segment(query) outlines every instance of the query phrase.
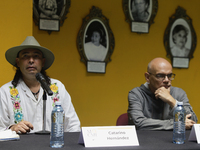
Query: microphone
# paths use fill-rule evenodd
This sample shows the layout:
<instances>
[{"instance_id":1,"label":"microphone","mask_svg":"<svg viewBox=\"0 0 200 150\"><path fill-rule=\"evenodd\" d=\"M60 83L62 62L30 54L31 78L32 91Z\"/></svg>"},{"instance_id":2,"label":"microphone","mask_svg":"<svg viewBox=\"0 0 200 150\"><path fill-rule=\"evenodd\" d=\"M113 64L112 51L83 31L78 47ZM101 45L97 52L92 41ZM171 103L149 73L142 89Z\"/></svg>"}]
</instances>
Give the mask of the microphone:
<instances>
[{"instance_id":1,"label":"microphone","mask_svg":"<svg viewBox=\"0 0 200 150\"><path fill-rule=\"evenodd\" d=\"M47 83L45 79L41 73L38 73L34 76L36 76L36 78L40 83L42 87L46 92L49 96L53 95L53 93Z\"/></svg>"}]
</instances>

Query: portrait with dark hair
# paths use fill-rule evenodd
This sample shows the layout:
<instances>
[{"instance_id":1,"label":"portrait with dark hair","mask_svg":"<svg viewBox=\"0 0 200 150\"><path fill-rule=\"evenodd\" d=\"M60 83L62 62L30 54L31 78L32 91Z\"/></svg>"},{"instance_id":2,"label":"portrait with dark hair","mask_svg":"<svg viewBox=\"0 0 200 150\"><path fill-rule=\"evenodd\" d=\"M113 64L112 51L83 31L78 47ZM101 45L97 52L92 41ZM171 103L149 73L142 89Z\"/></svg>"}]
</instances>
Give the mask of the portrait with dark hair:
<instances>
[{"instance_id":1,"label":"portrait with dark hair","mask_svg":"<svg viewBox=\"0 0 200 150\"><path fill-rule=\"evenodd\" d=\"M167 53L167 57L171 59L172 65L175 68L189 68L189 63L192 58L193 58L193 54L196 47L197 40L196 38L196 34L192 24L192 19L186 14L186 10L183 8L179 6L178 6L174 14L169 18L169 22L165 30L164 35L164 45Z\"/></svg>"},{"instance_id":2,"label":"portrait with dark hair","mask_svg":"<svg viewBox=\"0 0 200 150\"><path fill-rule=\"evenodd\" d=\"M150 0L132 0L131 3L131 13L134 21L143 22L147 22L149 18L150 14L149 10Z\"/></svg>"},{"instance_id":3,"label":"portrait with dark hair","mask_svg":"<svg viewBox=\"0 0 200 150\"><path fill-rule=\"evenodd\" d=\"M100 21L98 21L94 19L94 21L92 21L88 24L88 28L86 28L85 35L84 48L85 54L88 60L93 61L104 61L106 57L108 50L107 34L105 28Z\"/></svg>"},{"instance_id":4,"label":"portrait with dark hair","mask_svg":"<svg viewBox=\"0 0 200 150\"><path fill-rule=\"evenodd\" d=\"M186 47L186 43L188 42L189 29L185 26L182 24L177 24L177 26L176 24L172 30L172 37L171 35L173 46L172 45L171 50L172 56L179 57L188 57L190 52L190 47Z\"/></svg>"}]
</instances>

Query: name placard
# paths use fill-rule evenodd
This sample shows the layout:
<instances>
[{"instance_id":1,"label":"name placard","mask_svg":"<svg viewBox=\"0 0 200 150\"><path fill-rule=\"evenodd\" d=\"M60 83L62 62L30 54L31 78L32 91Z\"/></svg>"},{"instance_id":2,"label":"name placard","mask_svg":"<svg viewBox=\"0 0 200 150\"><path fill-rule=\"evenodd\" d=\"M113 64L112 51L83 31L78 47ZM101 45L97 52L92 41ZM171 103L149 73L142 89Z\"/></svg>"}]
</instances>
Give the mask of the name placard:
<instances>
[{"instance_id":1,"label":"name placard","mask_svg":"<svg viewBox=\"0 0 200 150\"><path fill-rule=\"evenodd\" d=\"M189 66L189 58L183 58L173 57L173 67L182 68L188 68Z\"/></svg>"},{"instance_id":2,"label":"name placard","mask_svg":"<svg viewBox=\"0 0 200 150\"><path fill-rule=\"evenodd\" d=\"M122 146L139 146L139 144L135 128L135 126L105 126L101 127L82 127L82 130L79 139L79 144L84 144L86 148L87 147L103 147Z\"/></svg>"},{"instance_id":3,"label":"name placard","mask_svg":"<svg viewBox=\"0 0 200 150\"><path fill-rule=\"evenodd\" d=\"M100 62L88 61L87 64L87 72L100 73L105 73L106 65L106 63L104 62Z\"/></svg>"},{"instance_id":4,"label":"name placard","mask_svg":"<svg viewBox=\"0 0 200 150\"><path fill-rule=\"evenodd\" d=\"M60 29L59 20L55 20L45 19L40 18L39 21L39 29L42 30L57 31L61 30Z\"/></svg>"},{"instance_id":5,"label":"name placard","mask_svg":"<svg viewBox=\"0 0 200 150\"><path fill-rule=\"evenodd\" d=\"M138 22L132 22L132 24L131 28L132 32L146 33L150 32L149 31L149 27L148 23Z\"/></svg>"},{"instance_id":6,"label":"name placard","mask_svg":"<svg viewBox=\"0 0 200 150\"><path fill-rule=\"evenodd\" d=\"M197 141L198 144L200 144L200 124L194 124L190 133L190 135L188 140L191 141Z\"/></svg>"}]
</instances>

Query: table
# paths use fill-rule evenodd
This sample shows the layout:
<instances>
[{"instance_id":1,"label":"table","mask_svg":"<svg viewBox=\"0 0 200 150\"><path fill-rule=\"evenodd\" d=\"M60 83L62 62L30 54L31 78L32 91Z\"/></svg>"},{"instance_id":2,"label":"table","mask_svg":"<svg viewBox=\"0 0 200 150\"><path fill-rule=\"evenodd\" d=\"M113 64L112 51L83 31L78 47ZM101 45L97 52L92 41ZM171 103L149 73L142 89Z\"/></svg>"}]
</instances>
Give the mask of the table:
<instances>
[{"instance_id":1,"label":"table","mask_svg":"<svg viewBox=\"0 0 200 150\"><path fill-rule=\"evenodd\" d=\"M172 143L172 137L173 131L142 131L138 130L136 131L137 133L140 146L114 147L94 148L86 148L82 145L78 144L78 140L79 138L80 132L71 132L65 133L65 146L60 149L73 150L104 150L122 150L120 149L127 150L131 149L134 150L169 150L173 149L174 150L178 149L181 150L200 149L200 144L197 144L196 140L195 142L188 141L189 133L190 135L190 130L186 130L186 143L181 145L175 144ZM22 135L20 135L20 140L18 141L6 141L0 142L0 150L48 150L52 149L49 145L50 139L50 135L27 134L26 134Z\"/></svg>"}]
</instances>

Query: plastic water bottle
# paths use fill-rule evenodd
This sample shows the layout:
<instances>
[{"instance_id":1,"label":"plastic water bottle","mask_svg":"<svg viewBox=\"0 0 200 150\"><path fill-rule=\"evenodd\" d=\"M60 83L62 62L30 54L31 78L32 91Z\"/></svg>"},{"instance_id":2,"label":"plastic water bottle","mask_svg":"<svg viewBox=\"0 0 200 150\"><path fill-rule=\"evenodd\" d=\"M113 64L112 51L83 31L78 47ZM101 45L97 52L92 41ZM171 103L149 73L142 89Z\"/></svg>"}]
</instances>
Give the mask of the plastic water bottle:
<instances>
[{"instance_id":1,"label":"plastic water bottle","mask_svg":"<svg viewBox=\"0 0 200 150\"><path fill-rule=\"evenodd\" d=\"M51 126L50 143L50 147L55 148L60 148L64 146L64 116L65 116L62 106L61 108L61 103L60 101L56 101L55 104L55 106L52 111L51 116Z\"/></svg>"},{"instance_id":2,"label":"plastic water bottle","mask_svg":"<svg viewBox=\"0 0 200 150\"><path fill-rule=\"evenodd\" d=\"M185 110L183 106L183 102L177 102L177 106L174 111L173 115L174 119L173 134L173 143L177 144L181 144L185 143L185 117L186 113L185 115Z\"/></svg>"}]
</instances>

